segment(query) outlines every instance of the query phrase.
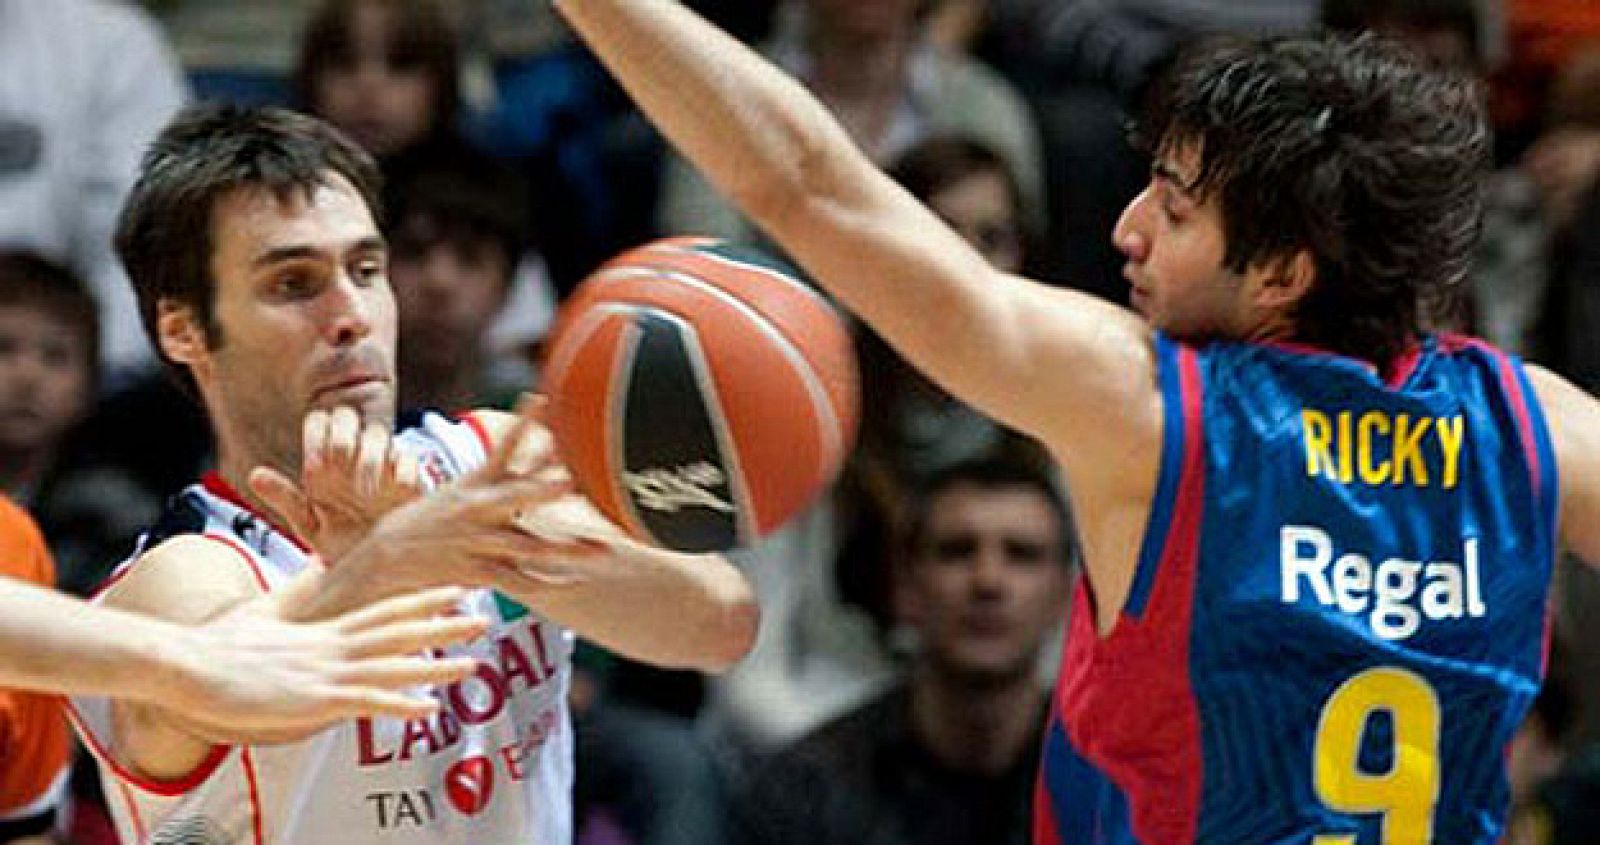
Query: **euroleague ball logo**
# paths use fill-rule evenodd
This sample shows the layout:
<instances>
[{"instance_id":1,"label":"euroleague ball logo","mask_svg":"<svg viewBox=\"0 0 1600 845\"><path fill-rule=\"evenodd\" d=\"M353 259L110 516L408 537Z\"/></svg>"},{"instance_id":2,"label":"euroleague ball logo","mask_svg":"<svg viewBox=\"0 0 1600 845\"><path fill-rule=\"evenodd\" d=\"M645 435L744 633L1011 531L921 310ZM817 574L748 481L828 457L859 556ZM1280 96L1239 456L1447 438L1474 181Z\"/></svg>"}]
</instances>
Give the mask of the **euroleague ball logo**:
<instances>
[{"instance_id":1,"label":"euroleague ball logo","mask_svg":"<svg viewBox=\"0 0 1600 845\"><path fill-rule=\"evenodd\" d=\"M483 810L492 799L494 780L493 767L490 760L482 756L474 756L458 761L447 772L445 778L446 795L451 804L460 812L467 815L475 815Z\"/></svg>"}]
</instances>

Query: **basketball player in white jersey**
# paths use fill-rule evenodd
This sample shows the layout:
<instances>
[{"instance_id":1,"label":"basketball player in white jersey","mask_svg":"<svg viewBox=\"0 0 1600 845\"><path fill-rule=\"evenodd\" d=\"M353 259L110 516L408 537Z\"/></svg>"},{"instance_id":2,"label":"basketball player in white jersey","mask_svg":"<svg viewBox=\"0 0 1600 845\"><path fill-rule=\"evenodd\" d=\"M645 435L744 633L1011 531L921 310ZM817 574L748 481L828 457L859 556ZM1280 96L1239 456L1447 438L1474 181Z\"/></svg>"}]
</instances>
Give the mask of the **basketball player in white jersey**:
<instances>
[{"instance_id":1,"label":"basketball player in white jersey","mask_svg":"<svg viewBox=\"0 0 1600 845\"><path fill-rule=\"evenodd\" d=\"M433 718L352 720L315 735L267 731L253 744L213 745L196 726L153 707L75 700L74 719L101 766L118 830L129 842L280 843L565 843L571 841L572 732L565 704L572 638L579 634L629 657L669 666L717 670L740 658L753 642L757 613L748 583L720 557L678 555L636 545L569 493L548 453L516 448L544 437L525 419L489 412L425 417L387 442L394 411L395 304L385 273L386 250L374 218L376 176L370 158L318 121L283 111L200 106L185 113L157 139L119 222L118 249L139 297L146 327L164 360L194 391L207 410L218 444L218 470L182 495L106 593L106 603L193 625L285 583L308 564L308 546L329 560L320 599L306 614L333 613L396 592L442 583L475 587L462 608L492 620L489 633L461 652L479 658L475 676L431 691L443 707ZM405 496L320 497L330 467L364 477L403 481L413 460L429 496L385 516L382 526L451 513L422 549L387 555L359 555L366 523ZM529 512L574 514L580 540L549 541L514 527ZM287 479L300 479L308 511L285 507ZM270 519L269 499L307 536Z\"/></svg>"}]
</instances>

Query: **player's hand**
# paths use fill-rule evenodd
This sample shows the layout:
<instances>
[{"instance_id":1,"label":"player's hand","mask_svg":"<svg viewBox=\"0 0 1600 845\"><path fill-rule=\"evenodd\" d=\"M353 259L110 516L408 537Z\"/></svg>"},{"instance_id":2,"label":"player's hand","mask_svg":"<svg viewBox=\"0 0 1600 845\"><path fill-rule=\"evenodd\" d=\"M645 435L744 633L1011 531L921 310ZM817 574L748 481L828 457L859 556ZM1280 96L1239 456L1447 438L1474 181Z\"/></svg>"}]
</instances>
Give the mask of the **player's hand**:
<instances>
[{"instance_id":1,"label":"player's hand","mask_svg":"<svg viewBox=\"0 0 1600 845\"><path fill-rule=\"evenodd\" d=\"M389 512L331 568L321 593L295 611L297 619L318 619L381 597L441 584L526 591L555 577L549 574L525 574L519 564L534 559L583 557L604 547L600 540L586 536L554 536L529 532L518 525L523 516L571 495L571 477L558 463L546 435L538 425L537 403L523 402L517 420L505 436L499 438L484 467Z\"/></svg>"},{"instance_id":2,"label":"player's hand","mask_svg":"<svg viewBox=\"0 0 1600 845\"><path fill-rule=\"evenodd\" d=\"M374 422L363 425L357 412L345 406L331 410L312 410L305 418L302 435L302 471L298 483L272 468L260 466L251 472L249 483L253 491L283 524L332 564L338 561L388 512L422 495L424 487L416 456L396 447L390 429Z\"/></svg>"},{"instance_id":3,"label":"player's hand","mask_svg":"<svg viewBox=\"0 0 1600 845\"><path fill-rule=\"evenodd\" d=\"M176 712L201 737L212 742L237 743L295 740L339 721L358 716L423 717L439 709L436 698L404 694L406 688L454 683L475 669L473 658L428 658L420 654L473 640L487 629L487 620L454 614L464 594L461 589L443 588L393 597L320 622L299 624L284 620L294 606L318 596L325 573L318 566L279 591L251 601L192 631L192 636L172 652L179 664L177 676L158 706Z\"/></svg>"}]
</instances>

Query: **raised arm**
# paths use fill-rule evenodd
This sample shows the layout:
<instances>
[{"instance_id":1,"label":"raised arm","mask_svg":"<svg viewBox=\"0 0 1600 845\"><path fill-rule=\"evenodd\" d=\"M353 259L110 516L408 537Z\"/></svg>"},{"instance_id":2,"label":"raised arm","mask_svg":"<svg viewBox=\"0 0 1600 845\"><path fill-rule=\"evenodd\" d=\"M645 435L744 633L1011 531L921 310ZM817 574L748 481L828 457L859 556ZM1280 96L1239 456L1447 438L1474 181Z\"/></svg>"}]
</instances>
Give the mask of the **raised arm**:
<instances>
[{"instance_id":1,"label":"raised arm","mask_svg":"<svg viewBox=\"0 0 1600 845\"><path fill-rule=\"evenodd\" d=\"M1550 429L1560 478L1561 496L1559 519L1561 541L1565 548L1593 567L1600 567L1600 402L1560 377L1538 367L1529 367L1529 375Z\"/></svg>"},{"instance_id":2,"label":"raised arm","mask_svg":"<svg viewBox=\"0 0 1600 845\"><path fill-rule=\"evenodd\" d=\"M671 0L558 0L558 8L674 145L832 293L881 333L901 353L954 394L1010 425L1040 437L1061 454L1071 473L1077 460L1066 449L1083 455L1133 451L1158 440L1160 421L1149 330L1135 315L1098 299L997 273L955 233L879 171L855 148L828 112L797 83L742 45Z\"/></svg>"}]
</instances>

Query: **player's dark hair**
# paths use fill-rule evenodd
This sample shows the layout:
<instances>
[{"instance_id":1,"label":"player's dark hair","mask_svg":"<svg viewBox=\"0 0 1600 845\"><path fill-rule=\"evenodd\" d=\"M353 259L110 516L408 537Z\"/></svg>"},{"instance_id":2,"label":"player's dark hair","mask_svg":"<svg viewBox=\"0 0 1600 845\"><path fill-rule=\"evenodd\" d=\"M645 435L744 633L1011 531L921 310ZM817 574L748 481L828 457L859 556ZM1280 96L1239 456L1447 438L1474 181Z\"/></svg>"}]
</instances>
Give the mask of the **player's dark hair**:
<instances>
[{"instance_id":1,"label":"player's dark hair","mask_svg":"<svg viewBox=\"0 0 1600 845\"><path fill-rule=\"evenodd\" d=\"M990 492L1022 488L1038 494L1048 505L1058 532L1060 561L1063 566L1073 565L1076 557L1074 528L1064 496L1044 468L1032 462L999 454L991 454L958 462L935 472L917 487L906 513L900 553L901 561L911 561L924 550L933 506L939 497L958 487L971 487Z\"/></svg>"},{"instance_id":2,"label":"player's dark hair","mask_svg":"<svg viewBox=\"0 0 1600 845\"><path fill-rule=\"evenodd\" d=\"M329 185L333 174L343 177L359 192L377 218L381 180L372 159L350 140L321 120L279 108L243 108L231 105L203 104L185 109L155 140L143 160L139 177L122 210L115 237L115 246L134 287L145 331L164 363L193 395L195 385L187 369L169 360L161 349L157 333L158 305L165 300L190 308L213 349L223 341L214 319L215 283L211 269L215 232L214 207L223 196L240 189L265 189L285 199L297 191L309 196L316 188Z\"/></svg>"},{"instance_id":3,"label":"player's dark hair","mask_svg":"<svg viewBox=\"0 0 1600 845\"><path fill-rule=\"evenodd\" d=\"M1473 80L1431 69L1400 46L1365 35L1359 38L1211 40L1183 52L1153 88L1135 140L1157 157L1182 149L1197 149L1201 165L1188 190L1219 201L1226 240L1225 266L1236 272L1289 259L1304 248L1314 259L1317 281L1293 312L1298 340L1389 367L1424 327L1427 315L1447 312L1467 271L1479 231L1490 140L1481 90Z\"/></svg>"},{"instance_id":4,"label":"player's dark hair","mask_svg":"<svg viewBox=\"0 0 1600 845\"><path fill-rule=\"evenodd\" d=\"M98 382L101 333L98 305L92 292L80 277L65 267L30 251L17 249L2 249L0 253L0 308L24 308L44 314L70 328L77 337L85 354L91 387Z\"/></svg>"}]
</instances>

